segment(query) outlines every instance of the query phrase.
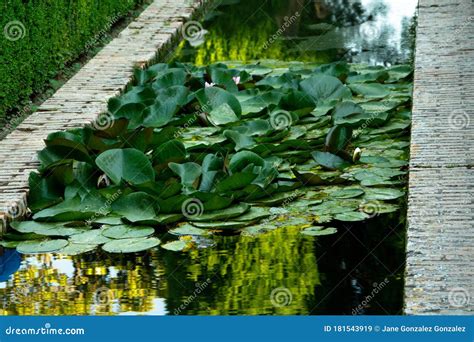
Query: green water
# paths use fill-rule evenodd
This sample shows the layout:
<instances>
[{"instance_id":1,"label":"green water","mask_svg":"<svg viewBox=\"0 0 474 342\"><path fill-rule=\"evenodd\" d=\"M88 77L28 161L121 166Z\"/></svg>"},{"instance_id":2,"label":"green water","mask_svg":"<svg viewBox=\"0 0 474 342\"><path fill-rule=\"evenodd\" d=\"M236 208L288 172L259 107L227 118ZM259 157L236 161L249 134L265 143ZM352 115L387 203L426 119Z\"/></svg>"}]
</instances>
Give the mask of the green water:
<instances>
[{"instance_id":1,"label":"green water","mask_svg":"<svg viewBox=\"0 0 474 342\"><path fill-rule=\"evenodd\" d=\"M214 238L215 245L182 253L169 252L158 248L142 253L119 256L96 252L70 257L47 254L24 257L10 250L3 251L0 263L0 290L3 314L35 315L130 314L285 314L396 314L401 312L404 263L404 211L395 214L379 216L365 223L337 226L339 234L317 238L302 235L290 228L276 230L256 237L224 236ZM399 1L397 7L390 1L244 1L211 9L202 25L208 31L201 46L193 47L185 40L170 58L202 64L228 60L276 59L325 62L340 60L373 64L392 64L409 62L411 57L410 16L403 16L408 5L413 9L415 1ZM270 43L270 39L286 21L292 23Z\"/></svg>"}]
</instances>

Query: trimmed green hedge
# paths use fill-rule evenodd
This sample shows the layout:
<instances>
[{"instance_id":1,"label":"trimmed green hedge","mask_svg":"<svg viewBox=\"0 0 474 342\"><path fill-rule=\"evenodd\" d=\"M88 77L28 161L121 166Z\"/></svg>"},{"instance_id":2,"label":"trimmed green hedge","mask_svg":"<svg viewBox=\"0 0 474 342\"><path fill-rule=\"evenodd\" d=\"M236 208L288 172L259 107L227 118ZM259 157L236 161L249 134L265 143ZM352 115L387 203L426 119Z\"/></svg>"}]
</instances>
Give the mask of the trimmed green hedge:
<instances>
[{"instance_id":1,"label":"trimmed green hedge","mask_svg":"<svg viewBox=\"0 0 474 342\"><path fill-rule=\"evenodd\" d=\"M138 5L146 0L5 0L0 5L0 77L0 119L7 113L25 105L30 96L44 87L46 81L54 77L64 64L76 58L83 52L90 48L110 27L114 23Z\"/></svg>"}]
</instances>

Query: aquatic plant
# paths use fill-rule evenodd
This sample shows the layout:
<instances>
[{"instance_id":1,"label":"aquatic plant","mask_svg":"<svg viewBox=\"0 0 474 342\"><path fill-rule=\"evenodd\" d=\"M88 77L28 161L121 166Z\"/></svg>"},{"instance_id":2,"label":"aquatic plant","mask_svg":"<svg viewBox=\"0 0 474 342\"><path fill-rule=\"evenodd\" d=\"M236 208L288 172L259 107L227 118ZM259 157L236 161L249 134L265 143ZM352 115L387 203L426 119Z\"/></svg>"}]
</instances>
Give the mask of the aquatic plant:
<instances>
[{"instance_id":1,"label":"aquatic plant","mask_svg":"<svg viewBox=\"0 0 474 342\"><path fill-rule=\"evenodd\" d=\"M295 62L264 61L256 64L220 63L202 67L182 63L156 64L135 73L135 82L120 96L110 99L107 111L88 127L50 134L45 141L46 147L38 153L39 169L30 175L28 204L31 214L28 220L12 222L13 231L5 235L1 244L27 254L51 252L73 254L88 252L101 245L103 250L113 253L139 252L160 245L165 249L175 251L212 246L211 235L224 232L255 235L284 226L291 226L307 237L334 234L338 230L330 226L331 221L362 221L379 214L395 212L404 194L411 98L410 67L402 65L388 68L351 65L339 62L320 66Z\"/></svg>"}]
</instances>

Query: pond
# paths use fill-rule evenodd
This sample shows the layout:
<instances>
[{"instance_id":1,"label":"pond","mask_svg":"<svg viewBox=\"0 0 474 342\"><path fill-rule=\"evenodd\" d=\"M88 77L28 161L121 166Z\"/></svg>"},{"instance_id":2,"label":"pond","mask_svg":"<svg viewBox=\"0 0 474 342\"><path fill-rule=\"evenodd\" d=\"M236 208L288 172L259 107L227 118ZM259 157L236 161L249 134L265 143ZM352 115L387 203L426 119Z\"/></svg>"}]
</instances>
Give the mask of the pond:
<instances>
[{"instance_id":1,"label":"pond","mask_svg":"<svg viewBox=\"0 0 474 342\"><path fill-rule=\"evenodd\" d=\"M12 250L5 250L2 254L0 287L3 314L33 315L130 314L170 315L205 314L398 314L402 309L405 235L405 208L397 213L379 215L369 220L354 224L330 224L338 229L338 234L318 237L304 236L290 227L255 236L222 235L213 237L213 245L178 253L157 248L141 253L120 255L95 252L70 257L51 254L23 256ZM412 56L413 17L416 1L391 2L387 1L292 1L248 2L227 1L222 5L207 12L203 25L208 32L202 42L182 42L171 59L202 64L231 60L249 61L257 59L295 60L322 63L344 60L350 62L383 65L410 63Z\"/></svg>"}]
</instances>

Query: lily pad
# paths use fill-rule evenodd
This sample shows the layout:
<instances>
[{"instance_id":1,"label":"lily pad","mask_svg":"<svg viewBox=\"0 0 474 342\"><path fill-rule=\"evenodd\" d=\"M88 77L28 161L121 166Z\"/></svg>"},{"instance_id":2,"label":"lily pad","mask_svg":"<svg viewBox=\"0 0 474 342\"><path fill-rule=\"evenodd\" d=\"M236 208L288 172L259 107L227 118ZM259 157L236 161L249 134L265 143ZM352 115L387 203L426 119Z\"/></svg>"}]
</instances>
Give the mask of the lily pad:
<instances>
[{"instance_id":1,"label":"lily pad","mask_svg":"<svg viewBox=\"0 0 474 342\"><path fill-rule=\"evenodd\" d=\"M154 228L150 227L135 226L125 225L116 225L114 226L104 226L102 230L102 235L109 238L114 239L137 238L141 237L145 237L151 235L155 232Z\"/></svg>"},{"instance_id":2,"label":"lily pad","mask_svg":"<svg viewBox=\"0 0 474 342\"><path fill-rule=\"evenodd\" d=\"M211 222L193 222L193 225L200 228L211 229L219 230L222 229L238 229L246 226L250 223L243 221L213 221Z\"/></svg>"},{"instance_id":3,"label":"lily pad","mask_svg":"<svg viewBox=\"0 0 474 342\"><path fill-rule=\"evenodd\" d=\"M65 255L77 255L85 253L92 251L98 247L98 245L96 244L81 244L71 243L71 241L68 245L61 249L55 252L55 253Z\"/></svg>"},{"instance_id":4,"label":"lily pad","mask_svg":"<svg viewBox=\"0 0 474 342\"><path fill-rule=\"evenodd\" d=\"M61 224L57 223L50 223L31 221L14 221L9 224L13 228L17 231L23 233L31 233L39 229L44 229L49 230L57 227Z\"/></svg>"},{"instance_id":5,"label":"lily pad","mask_svg":"<svg viewBox=\"0 0 474 342\"><path fill-rule=\"evenodd\" d=\"M96 219L91 221L91 223L101 224L112 225L118 225L123 224L121 217L117 216L107 216L105 217L98 218Z\"/></svg>"},{"instance_id":6,"label":"lily pad","mask_svg":"<svg viewBox=\"0 0 474 342\"><path fill-rule=\"evenodd\" d=\"M392 188L368 188L364 191L366 192L365 197L365 199L370 200L393 200L401 197L404 196L404 192L400 190Z\"/></svg>"},{"instance_id":7,"label":"lily pad","mask_svg":"<svg viewBox=\"0 0 474 342\"><path fill-rule=\"evenodd\" d=\"M202 215L190 216L190 221L198 221L202 222L209 221L214 221L227 220L234 217L239 216L247 212L250 208L249 204L245 203L240 203L240 204L224 209L211 211L208 213L203 213Z\"/></svg>"},{"instance_id":8,"label":"lily pad","mask_svg":"<svg viewBox=\"0 0 474 342\"><path fill-rule=\"evenodd\" d=\"M112 209L115 214L118 214L132 222L144 221L146 220L153 219L156 215L154 207L155 203L155 199L146 193L142 192L135 192L121 197L115 201L112 205Z\"/></svg>"},{"instance_id":9,"label":"lily pad","mask_svg":"<svg viewBox=\"0 0 474 342\"><path fill-rule=\"evenodd\" d=\"M189 245L189 243L179 240L175 240L177 241L172 241L165 244L161 245L161 247L167 250L174 251L182 251L188 247Z\"/></svg>"},{"instance_id":10,"label":"lily pad","mask_svg":"<svg viewBox=\"0 0 474 342\"><path fill-rule=\"evenodd\" d=\"M270 216L270 211L266 208L259 207L255 206L251 206L253 207L250 207L249 211L244 214L233 219L236 221L250 221L259 220L267 217Z\"/></svg>"},{"instance_id":11,"label":"lily pad","mask_svg":"<svg viewBox=\"0 0 474 342\"><path fill-rule=\"evenodd\" d=\"M364 194L364 190L355 188L344 189L343 187L343 189L336 191L330 193L331 197L343 199L346 198L351 198L358 197Z\"/></svg>"},{"instance_id":12,"label":"lily pad","mask_svg":"<svg viewBox=\"0 0 474 342\"><path fill-rule=\"evenodd\" d=\"M403 201L409 155L410 104L413 85L408 78L413 73L410 66L371 66L338 62L322 65L311 63L262 60L253 64L233 62L199 66L179 62L157 64L135 72L135 80L122 95L109 99L107 116L112 115L111 127L99 129L100 119L93 125L50 134L46 141L46 148L39 152L40 168L29 176L30 192L27 203L35 221L11 224L18 231L5 235L3 244L14 246L20 241L43 240L45 236L68 236L70 244L61 250L68 254L80 253L105 242L113 252L142 250L156 244L151 227L170 228L170 233L180 236L180 241L170 243L178 250L211 246L215 242L206 242L202 235L212 231L255 235L275 229L287 229L298 233L305 228L306 235L322 235L332 231L316 227L336 219L340 221L361 221L378 214L394 212ZM194 209L190 216L187 209L191 202ZM178 221L190 221L183 224L169 226Z\"/></svg>"},{"instance_id":13,"label":"lily pad","mask_svg":"<svg viewBox=\"0 0 474 342\"><path fill-rule=\"evenodd\" d=\"M350 90L337 78L332 76L324 75L315 75L301 82L300 85L303 90L318 103L329 100L337 100L350 98L351 96Z\"/></svg>"},{"instance_id":14,"label":"lily pad","mask_svg":"<svg viewBox=\"0 0 474 342\"><path fill-rule=\"evenodd\" d=\"M302 230L300 234L311 236L318 236L331 235L337 233L337 228L332 227L314 226L313 227L309 227Z\"/></svg>"},{"instance_id":15,"label":"lily pad","mask_svg":"<svg viewBox=\"0 0 474 342\"><path fill-rule=\"evenodd\" d=\"M111 253L133 253L142 251L150 249L159 245L161 242L158 238L152 237L144 237L140 238L133 238L113 240L103 245L102 248L105 251Z\"/></svg>"},{"instance_id":16,"label":"lily pad","mask_svg":"<svg viewBox=\"0 0 474 342\"><path fill-rule=\"evenodd\" d=\"M338 156L328 152L318 152L320 151L312 153L312 155L316 162L322 166L330 170L337 170L337 169L341 170L349 166L351 164Z\"/></svg>"},{"instance_id":17,"label":"lily pad","mask_svg":"<svg viewBox=\"0 0 474 342\"><path fill-rule=\"evenodd\" d=\"M20 242L17 246L17 252L24 254L37 254L55 252L62 249L68 245L68 241L63 239L52 239L50 240L38 240L24 241Z\"/></svg>"},{"instance_id":18,"label":"lily pad","mask_svg":"<svg viewBox=\"0 0 474 342\"><path fill-rule=\"evenodd\" d=\"M27 233L34 233L39 235L52 236L69 236L82 233L87 231L91 228L89 226L79 227L78 228L72 227L65 227L64 224L56 223L47 223L31 221L26 221L22 222L12 223L12 227L16 230L20 232Z\"/></svg>"},{"instance_id":19,"label":"lily pad","mask_svg":"<svg viewBox=\"0 0 474 342\"><path fill-rule=\"evenodd\" d=\"M348 222L361 221L368 219L370 216L367 214L363 212L357 211L353 211L349 212L341 213L335 215L334 217L336 220Z\"/></svg>"},{"instance_id":20,"label":"lily pad","mask_svg":"<svg viewBox=\"0 0 474 342\"><path fill-rule=\"evenodd\" d=\"M361 95L367 98L376 99L383 98L389 95L390 93L383 85L376 83L362 83L358 84L357 83L353 84L348 85L354 93Z\"/></svg>"},{"instance_id":21,"label":"lily pad","mask_svg":"<svg viewBox=\"0 0 474 342\"><path fill-rule=\"evenodd\" d=\"M78 220L87 220L93 217L98 217L106 215L110 210L105 205L105 199L97 194L91 193L83 198L77 195L72 198L67 199L60 203L51 207L42 210L33 215L33 219L39 221L60 222Z\"/></svg>"},{"instance_id":22,"label":"lily pad","mask_svg":"<svg viewBox=\"0 0 474 342\"><path fill-rule=\"evenodd\" d=\"M208 230L197 228L187 223L185 224L180 226L176 228L169 230L169 233L176 235L193 235L200 236L209 235L210 233Z\"/></svg>"},{"instance_id":23,"label":"lily pad","mask_svg":"<svg viewBox=\"0 0 474 342\"><path fill-rule=\"evenodd\" d=\"M110 241L111 239L106 237L102 235L102 230L100 229L94 229L89 231L71 236L69 239L72 243L81 244L102 244Z\"/></svg>"}]
</instances>

